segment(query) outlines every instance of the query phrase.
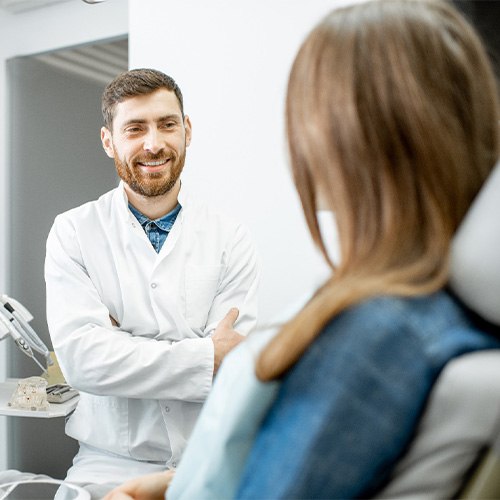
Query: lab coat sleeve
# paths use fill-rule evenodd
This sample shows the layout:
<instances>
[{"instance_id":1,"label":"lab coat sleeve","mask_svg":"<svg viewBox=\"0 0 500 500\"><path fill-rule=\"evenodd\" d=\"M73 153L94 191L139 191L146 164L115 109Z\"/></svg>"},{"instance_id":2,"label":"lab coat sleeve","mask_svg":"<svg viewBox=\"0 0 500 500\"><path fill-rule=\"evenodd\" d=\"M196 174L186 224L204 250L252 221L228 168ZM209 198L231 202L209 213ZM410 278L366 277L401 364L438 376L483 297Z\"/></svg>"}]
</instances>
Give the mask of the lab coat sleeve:
<instances>
[{"instance_id":1,"label":"lab coat sleeve","mask_svg":"<svg viewBox=\"0 0 500 500\"><path fill-rule=\"evenodd\" d=\"M249 231L245 226L238 225L234 233L226 255L227 263L215 298L210 309L205 331L208 333L214 330L218 323L232 307L238 307L239 315L234 327L240 334L246 335L253 329L257 321L259 272L260 265L254 243Z\"/></svg>"},{"instance_id":2,"label":"lab coat sleeve","mask_svg":"<svg viewBox=\"0 0 500 500\"><path fill-rule=\"evenodd\" d=\"M211 387L213 375L214 352L212 339L208 338L185 339L174 344L168 341L135 336L112 325L108 310L101 300L85 268L79 246L76 232L70 220L59 216L56 220L48 236L45 269L47 300L47 319L54 348L63 373L68 383L79 390L97 395L147 399L170 399L197 402L204 401Z\"/></svg>"}]
</instances>

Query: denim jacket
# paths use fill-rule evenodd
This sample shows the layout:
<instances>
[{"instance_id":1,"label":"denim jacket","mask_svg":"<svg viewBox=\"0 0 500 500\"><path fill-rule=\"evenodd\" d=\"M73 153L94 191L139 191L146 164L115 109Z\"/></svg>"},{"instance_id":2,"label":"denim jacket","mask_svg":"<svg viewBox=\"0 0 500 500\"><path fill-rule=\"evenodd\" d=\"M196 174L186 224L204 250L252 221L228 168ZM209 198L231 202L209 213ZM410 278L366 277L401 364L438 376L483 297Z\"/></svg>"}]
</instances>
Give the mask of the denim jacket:
<instances>
[{"instance_id":1,"label":"denim jacket","mask_svg":"<svg viewBox=\"0 0 500 500\"><path fill-rule=\"evenodd\" d=\"M300 360L285 377L260 429L245 466L237 498L368 498L383 486L396 463L408 446L434 383L446 363L453 358L472 351L500 347L498 331L493 331L467 311L449 294L442 292L426 297L405 299L390 297L376 298L354 307L333 319Z\"/></svg>"},{"instance_id":2,"label":"denim jacket","mask_svg":"<svg viewBox=\"0 0 500 500\"><path fill-rule=\"evenodd\" d=\"M433 295L417 298L383 297L372 299L351 308L333 319L281 382L261 383L254 376L254 359L271 334L253 334L226 358L216 378L215 385L202 411L167 496L169 500L201 498L205 500L237 498L270 499L342 498L369 497L383 487L391 471L409 444L434 383L446 363L453 358L476 350L500 348L498 331L483 323L444 290Z\"/></svg>"}]
</instances>

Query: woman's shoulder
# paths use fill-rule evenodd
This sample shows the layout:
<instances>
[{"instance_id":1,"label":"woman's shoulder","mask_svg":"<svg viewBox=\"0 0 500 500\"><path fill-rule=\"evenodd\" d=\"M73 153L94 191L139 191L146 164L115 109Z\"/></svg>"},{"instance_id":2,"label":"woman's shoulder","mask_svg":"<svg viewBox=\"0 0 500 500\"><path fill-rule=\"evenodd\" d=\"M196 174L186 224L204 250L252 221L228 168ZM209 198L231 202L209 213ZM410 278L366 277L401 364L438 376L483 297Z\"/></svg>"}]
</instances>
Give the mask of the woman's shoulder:
<instances>
[{"instance_id":1,"label":"woman's shoulder","mask_svg":"<svg viewBox=\"0 0 500 500\"><path fill-rule=\"evenodd\" d=\"M446 290L441 290L432 294L413 297L385 296L378 296L364 301L351 307L332 319L324 330L341 327L366 325L372 331L379 329L386 331L403 328L414 331L418 334L427 335L437 332L441 333L445 330L457 328L463 329L480 330L485 328L484 323L462 304L459 300Z\"/></svg>"},{"instance_id":2,"label":"woman's shoulder","mask_svg":"<svg viewBox=\"0 0 500 500\"><path fill-rule=\"evenodd\" d=\"M423 326L438 321L440 325L463 321L465 311L462 305L449 293L443 289L433 294L410 297L387 295L382 295L370 298L352 306L338 316L345 321L361 321L369 317L372 323L383 325L395 323L399 324L418 323Z\"/></svg>"},{"instance_id":3,"label":"woman's shoulder","mask_svg":"<svg viewBox=\"0 0 500 500\"><path fill-rule=\"evenodd\" d=\"M419 353L428 358L430 363L441 364L458 355L475 350L500 347L500 329L488 327L445 289L429 295L414 297L381 296L369 299L350 308L331 320L317 339L323 350L344 348L350 350L356 349L360 354L369 350L382 351L387 354L402 348L414 351L415 355Z\"/></svg>"}]
</instances>

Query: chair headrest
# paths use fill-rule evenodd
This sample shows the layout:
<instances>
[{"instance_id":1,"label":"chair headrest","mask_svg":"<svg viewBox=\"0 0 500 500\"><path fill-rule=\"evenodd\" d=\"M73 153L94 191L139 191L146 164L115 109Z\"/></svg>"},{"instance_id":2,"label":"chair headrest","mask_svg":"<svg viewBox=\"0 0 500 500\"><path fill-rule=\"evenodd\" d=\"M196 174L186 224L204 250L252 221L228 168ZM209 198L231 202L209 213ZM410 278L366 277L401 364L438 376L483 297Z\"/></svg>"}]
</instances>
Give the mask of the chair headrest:
<instances>
[{"instance_id":1,"label":"chair headrest","mask_svg":"<svg viewBox=\"0 0 500 500\"><path fill-rule=\"evenodd\" d=\"M459 228L454 238L451 253L451 269L450 284L453 290L465 304L485 319L500 326L500 162L498 162L490 174L470 208Z\"/></svg>"}]
</instances>

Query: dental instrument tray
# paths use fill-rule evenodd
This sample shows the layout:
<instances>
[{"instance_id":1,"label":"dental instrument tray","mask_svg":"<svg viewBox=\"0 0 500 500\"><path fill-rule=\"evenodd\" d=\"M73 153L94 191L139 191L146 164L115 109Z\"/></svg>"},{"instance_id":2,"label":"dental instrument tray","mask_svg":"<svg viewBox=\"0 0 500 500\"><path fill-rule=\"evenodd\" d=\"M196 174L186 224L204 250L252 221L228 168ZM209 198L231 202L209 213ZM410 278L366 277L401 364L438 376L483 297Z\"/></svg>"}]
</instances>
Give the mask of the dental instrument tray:
<instances>
[{"instance_id":1,"label":"dental instrument tray","mask_svg":"<svg viewBox=\"0 0 500 500\"><path fill-rule=\"evenodd\" d=\"M49 403L62 403L78 395L78 391L67 384L56 384L47 386L46 390L47 394L47 399Z\"/></svg>"}]
</instances>

